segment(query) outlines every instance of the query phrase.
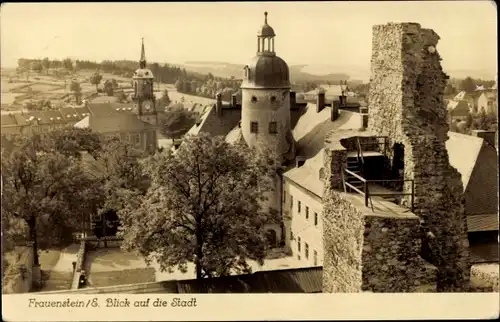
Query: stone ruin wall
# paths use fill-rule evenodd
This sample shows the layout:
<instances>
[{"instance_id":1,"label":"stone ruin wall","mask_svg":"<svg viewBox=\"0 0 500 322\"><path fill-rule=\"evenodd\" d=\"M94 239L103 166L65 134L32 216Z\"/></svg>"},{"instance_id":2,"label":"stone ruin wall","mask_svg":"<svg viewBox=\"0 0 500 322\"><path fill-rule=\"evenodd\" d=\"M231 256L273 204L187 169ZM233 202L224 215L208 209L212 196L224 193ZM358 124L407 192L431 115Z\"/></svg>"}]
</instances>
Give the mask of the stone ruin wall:
<instances>
[{"instance_id":1,"label":"stone ruin wall","mask_svg":"<svg viewBox=\"0 0 500 322\"><path fill-rule=\"evenodd\" d=\"M463 189L460 173L450 165L445 143L447 139L448 126L445 119L447 113L443 99L443 93L448 76L442 71L440 60L436 47L439 37L434 31L420 28L418 23L402 23L373 26L372 66L370 84L368 130L377 135L389 136L389 147L396 143L401 143L405 146L404 167L404 179L414 179L415 197L415 213L424 220L423 226L425 234L424 243L430 251L428 257L431 262L438 267L438 291L462 291L466 286L469 278L468 245L465 222ZM409 185L405 185L405 191L410 192Z\"/></svg>"},{"instance_id":2,"label":"stone ruin wall","mask_svg":"<svg viewBox=\"0 0 500 322\"><path fill-rule=\"evenodd\" d=\"M435 291L436 271L434 266L426 264L420 256L420 232L419 217L412 215L403 218L389 217L367 216L356 207L349 198L341 192L330 189L326 191L323 200L324 207L323 214L323 239L324 251L323 274L323 293L383 292L387 293L402 292L422 292Z\"/></svg>"}]
</instances>

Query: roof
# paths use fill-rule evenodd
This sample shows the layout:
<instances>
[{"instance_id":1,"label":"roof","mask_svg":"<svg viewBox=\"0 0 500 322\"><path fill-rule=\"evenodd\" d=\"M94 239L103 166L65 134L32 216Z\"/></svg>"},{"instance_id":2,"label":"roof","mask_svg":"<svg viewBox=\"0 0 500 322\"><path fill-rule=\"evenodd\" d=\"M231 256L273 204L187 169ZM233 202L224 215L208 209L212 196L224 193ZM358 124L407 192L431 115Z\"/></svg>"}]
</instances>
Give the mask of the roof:
<instances>
[{"instance_id":1,"label":"roof","mask_svg":"<svg viewBox=\"0 0 500 322\"><path fill-rule=\"evenodd\" d=\"M311 267L307 268L266 271L259 271L252 274L238 275L196 280L167 281L124 285L108 287L94 288L87 288L75 290L69 290L50 292L43 292L46 294L60 294L77 293L81 294L114 293L144 294L145 293L257 293L318 293L322 292L322 267Z\"/></svg>"},{"instance_id":2,"label":"roof","mask_svg":"<svg viewBox=\"0 0 500 322\"><path fill-rule=\"evenodd\" d=\"M124 114L129 114L133 116L134 104L128 103L96 103L94 104L89 104L88 109L91 115L96 116L110 116Z\"/></svg>"},{"instance_id":3,"label":"roof","mask_svg":"<svg viewBox=\"0 0 500 322\"><path fill-rule=\"evenodd\" d=\"M226 142L233 144L236 143L241 142L242 139L243 141L243 138L240 126L238 125L230 131L225 138Z\"/></svg>"},{"instance_id":4,"label":"roof","mask_svg":"<svg viewBox=\"0 0 500 322\"><path fill-rule=\"evenodd\" d=\"M264 13L265 17L265 21L263 25L261 27L258 32L258 36L261 37L274 37L275 35L275 33L273 29L267 22L267 17L268 13L266 12Z\"/></svg>"},{"instance_id":5,"label":"roof","mask_svg":"<svg viewBox=\"0 0 500 322\"><path fill-rule=\"evenodd\" d=\"M469 104L467 101L463 100L455 101L457 100L450 100L447 105L447 107L448 111L452 113L454 115L463 114L465 117L470 111Z\"/></svg>"},{"instance_id":6,"label":"roof","mask_svg":"<svg viewBox=\"0 0 500 322\"><path fill-rule=\"evenodd\" d=\"M215 105L210 105L205 108L205 112L201 116L199 120L199 125L195 125L186 133L189 135L196 135L202 132L208 133L213 136L226 136L238 123L241 119L241 108L233 108L229 106L225 105L223 106L222 115L218 116L216 113Z\"/></svg>"},{"instance_id":7,"label":"roof","mask_svg":"<svg viewBox=\"0 0 500 322\"><path fill-rule=\"evenodd\" d=\"M496 149L487 142L482 139L482 143L467 186L465 190L465 210L467 214L498 214L498 155Z\"/></svg>"},{"instance_id":8,"label":"roof","mask_svg":"<svg viewBox=\"0 0 500 322\"><path fill-rule=\"evenodd\" d=\"M323 165L324 143L327 134L332 130L349 129L358 129L361 124L360 114L353 112L342 110L339 111L339 118L333 122L331 120L331 107L325 107L320 113L316 113L316 104L308 104L305 113L300 118L293 131L294 138L297 142L297 151L296 155L306 157L306 161L302 166L289 169L282 175L286 178L292 181L320 197L323 195L323 191L324 185L319 176L319 172Z\"/></svg>"},{"instance_id":9,"label":"roof","mask_svg":"<svg viewBox=\"0 0 500 322\"><path fill-rule=\"evenodd\" d=\"M5 115L1 115L0 120L1 118L1 126L16 126L17 124L17 122L15 116L12 114L9 114Z\"/></svg>"},{"instance_id":10,"label":"roof","mask_svg":"<svg viewBox=\"0 0 500 322\"><path fill-rule=\"evenodd\" d=\"M468 183L483 143L484 139L468 135L452 132L448 132L449 139L446 143L446 147L448 152L450 164L461 173L464 189L467 189ZM463 153L463 151L468 151L467 153Z\"/></svg>"},{"instance_id":11,"label":"roof","mask_svg":"<svg viewBox=\"0 0 500 322\"><path fill-rule=\"evenodd\" d=\"M247 75L244 79L241 85L241 88L290 88L290 75L288 66L284 60L273 53L263 52L252 58L252 59L245 68Z\"/></svg>"},{"instance_id":12,"label":"roof","mask_svg":"<svg viewBox=\"0 0 500 322\"><path fill-rule=\"evenodd\" d=\"M467 216L467 224L468 232L492 231L495 231L499 229L499 219L497 213L491 213L493 214L470 215Z\"/></svg>"},{"instance_id":13,"label":"roof","mask_svg":"<svg viewBox=\"0 0 500 322\"><path fill-rule=\"evenodd\" d=\"M113 116L101 116L97 117L93 115L88 116L76 124L75 123L75 127L85 128L89 128L93 131L100 133L121 132L138 132L147 129L154 129L154 126L148 123L141 120L136 116L132 114L118 114Z\"/></svg>"}]
</instances>

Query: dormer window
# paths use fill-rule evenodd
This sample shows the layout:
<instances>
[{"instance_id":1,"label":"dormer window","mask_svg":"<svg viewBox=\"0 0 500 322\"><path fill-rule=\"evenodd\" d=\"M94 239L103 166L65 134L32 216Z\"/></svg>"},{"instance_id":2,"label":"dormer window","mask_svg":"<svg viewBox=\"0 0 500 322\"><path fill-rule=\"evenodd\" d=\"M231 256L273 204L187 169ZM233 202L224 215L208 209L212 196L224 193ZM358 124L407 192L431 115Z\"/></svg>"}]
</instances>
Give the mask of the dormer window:
<instances>
[{"instance_id":1,"label":"dormer window","mask_svg":"<svg viewBox=\"0 0 500 322\"><path fill-rule=\"evenodd\" d=\"M244 76L247 80L250 76L250 69L247 64L244 68Z\"/></svg>"}]
</instances>

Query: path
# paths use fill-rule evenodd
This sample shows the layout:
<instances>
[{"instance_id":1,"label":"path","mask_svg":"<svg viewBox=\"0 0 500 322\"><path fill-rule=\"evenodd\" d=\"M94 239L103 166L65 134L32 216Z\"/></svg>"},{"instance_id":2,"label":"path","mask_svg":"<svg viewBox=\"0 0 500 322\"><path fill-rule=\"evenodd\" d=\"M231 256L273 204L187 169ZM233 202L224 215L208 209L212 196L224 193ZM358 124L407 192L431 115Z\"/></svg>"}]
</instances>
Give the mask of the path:
<instances>
[{"instance_id":1,"label":"path","mask_svg":"<svg viewBox=\"0 0 500 322\"><path fill-rule=\"evenodd\" d=\"M42 251L40 255L40 264L43 272L42 279L45 280L40 292L70 289L73 277L73 267L72 262L77 262L77 253L79 248L79 244L73 244L59 251L57 250Z\"/></svg>"}]
</instances>

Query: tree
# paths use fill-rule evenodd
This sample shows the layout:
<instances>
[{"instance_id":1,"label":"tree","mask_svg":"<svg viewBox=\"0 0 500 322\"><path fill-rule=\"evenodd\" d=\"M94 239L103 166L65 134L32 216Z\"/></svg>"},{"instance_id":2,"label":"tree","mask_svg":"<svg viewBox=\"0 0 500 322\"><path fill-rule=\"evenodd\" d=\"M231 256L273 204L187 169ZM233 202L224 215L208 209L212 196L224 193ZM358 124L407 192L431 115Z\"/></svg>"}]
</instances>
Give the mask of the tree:
<instances>
[{"instance_id":1,"label":"tree","mask_svg":"<svg viewBox=\"0 0 500 322\"><path fill-rule=\"evenodd\" d=\"M76 81L72 81L71 85L70 86L70 91L72 91L74 93L76 104L81 104L81 97L82 95L80 83L79 83Z\"/></svg>"},{"instance_id":2,"label":"tree","mask_svg":"<svg viewBox=\"0 0 500 322\"><path fill-rule=\"evenodd\" d=\"M46 56L42 61L43 68L45 69L47 75L49 74L50 62L48 58Z\"/></svg>"},{"instance_id":3,"label":"tree","mask_svg":"<svg viewBox=\"0 0 500 322\"><path fill-rule=\"evenodd\" d=\"M475 81L470 77L466 77L465 79L460 82L460 89L468 93L471 93L475 91L476 87Z\"/></svg>"},{"instance_id":4,"label":"tree","mask_svg":"<svg viewBox=\"0 0 500 322\"><path fill-rule=\"evenodd\" d=\"M73 71L74 67L73 65L73 61L69 58L67 58L62 61L62 65L65 69L69 71Z\"/></svg>"},{"instance_id":5,"label":"tree","mask_svg":"<svg viewBox=\"0 0 500 322\"><path fill-rule=\"evenodd\" d=\"M43 69L42 63L38 61L36 61L32 63L31 69L36 72L40 74Z\"/></svg>"},{"instance_id":6,"label":"tree","mask_svg":"<svg viewBox=\"0 0 500 322\"><path fill-rule=\"evenodd\" d=\"M162 107L166 107L166 106L170 105L171 101L169 97L168 91L169 90L165 89L162 96L159 100L159 106Z\"/></svg>"},{"instance_id":7,"label":"tree","mask_svg":"<svg viewBox=\"0 0 500 322\"><path fill-rule=\"evenodd\" d=\"M448 82L445 88L444 94L447 95L455 95L457 93L456 89L453 85L452 83Z\"/></svg>"},{"instance_id":8,"label":"tree","mask_svg":"<svg viewBox=\"0 0 500 322\"><path fill-rule=\"evenodd\" d=\"M93 74L90 79L90 83L96 86L96 91L98 94L98 86L100 83L103 77L97 72Z\"/></svg>"},{"instance_id":9,"label":"tree","mask_svg":"<svg viewBox=\"0 0 500 322\"><path fill-rule=\"evenodd\" d=\"M117 89L119 86L116 80L117 79L112 78L114 79L111 79L111 82L113 89Z\"/></svg>"},{"instance_id":10,"label":"tree","mask_svg":"<svg viewBox=\"0 0 500 322\"><path fill-rule=\"evenodd\" d=\"M171 270L174 266L185 272L189 262L195 263L196 279L208 277L225 276L233 273L252 272L246 260L254 260L262 264L268 247L263 225L277 222L278 218L277 212L273 211L264 212L260 205L265 199L264 195L270 188L271 181L266 179L275 174L277 164L272 154L248 148L245 144L237 145L228 144L223 137L211 137L206 133L198 136L189 136L175 153L169 151L156 154L145 162L145 170L152 179L152 185L144 197L131 198L127 207L119 213L122 223L121 234L124 238L124 248L138 250L148 261L157 260L163 270Z\"/></svg>"},{"instance_id":11,"label":"tree","mask_svg":"<svg viewBox=\"0 0 500 322\"><path fill-rule=\"evenodd\" d=\"M2 154L2 179L3 183L2 208L2 215L6 214L24 222L28 230L27 239L33 243L34 257L34 266L39 266L38 249L47 248L54 244L58 244L72 238L72 233L77 229L85 213L81 210L82 204L87 206L95 204L93 200L100 198L99 185L88 176L81 166L81 163L60 153L48 144L45 135L35 134L31 136L19 138L13 152Z\"/></svg>"},{"instance_id":12,"label":"tree","mask_svg":"<svg viewBox=\"0 0 500 322\"><path fill-rule=\"evenodd\" d=\"M168 138L172 138L172 141L181 137L188 132L191 127L195 124L196 120L196 115L194 112L186 110L186 109L180 106L174 106L171 108L166 110L160 121L160 130L163 135Z\"/></svg>"},{"instance_id":13,"label":"tree","mask_svg":"<svg viewBox=\"0 0 500 322\"><path fill-rule=\"evenodd\" d=\"M114 94L114 89L113 84L110 80L106 80L103 87L104 87L104 92L109 96L113 96Z\"/></svg>"}]
</instances>

